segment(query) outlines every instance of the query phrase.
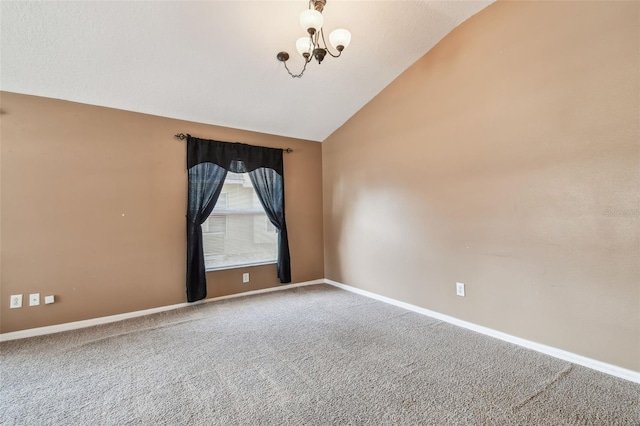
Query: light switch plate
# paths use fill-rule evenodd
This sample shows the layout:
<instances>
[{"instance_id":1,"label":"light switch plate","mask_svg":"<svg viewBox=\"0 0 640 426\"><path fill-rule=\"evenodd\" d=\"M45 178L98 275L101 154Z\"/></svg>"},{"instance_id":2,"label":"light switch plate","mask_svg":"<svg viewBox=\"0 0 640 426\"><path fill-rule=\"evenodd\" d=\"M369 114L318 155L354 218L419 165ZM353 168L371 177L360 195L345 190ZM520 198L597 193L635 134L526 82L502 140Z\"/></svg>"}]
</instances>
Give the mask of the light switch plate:
<instances>
[{"instance_id":1,"label":"light switch plate","mask_svg":"<svg viewBox=\"0 0 640 426\"><path fill-rule=\"evenodd\" d=\"M29 297L29 306L36 306L40 304L40 294L38 293L34 293L36 294L30 294Z\"/></svg>"},{"instance_id":2,"label":"light switch plate","mask_svg":"<svg viewBox=\"0 0 640 426\"><path fill-rule=\"evenodd\" d=\"M54 295L48 295L47 297L46 295L44 299L45 303L46 304L50 304L54 303L55 300Z\"/></svg>"}]
</instances>

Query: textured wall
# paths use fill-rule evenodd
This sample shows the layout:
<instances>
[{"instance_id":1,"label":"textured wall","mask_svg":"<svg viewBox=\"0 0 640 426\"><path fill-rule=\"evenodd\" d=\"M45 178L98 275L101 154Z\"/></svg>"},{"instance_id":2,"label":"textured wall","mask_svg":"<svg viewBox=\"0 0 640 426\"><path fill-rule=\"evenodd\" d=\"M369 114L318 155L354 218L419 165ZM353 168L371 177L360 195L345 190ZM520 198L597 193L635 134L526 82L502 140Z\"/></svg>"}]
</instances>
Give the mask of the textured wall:
<instances>
[{"instance_id":1,"label":"textured wall","mask_svg":"<svg viewBox=\"0 0 640 426\"><path fill-rule=\"evenodd\" d=\"M497 2L459 26L323 143L325 277L514 335L640 372L639 172L639 2ZM466 283L467 297L455 296L455 281Z\"/></svg>"},{"instance_id":2,"label":"textured wall","mask_svg":"<svg viewBox=\"0 0 640 426\"><path fill-rule=\"evenodd\" d=\"M190 133L199 137L294 149L294 153L285 155L285 188L293 283L323 278L321 171L321 145L313 142L212 126L62 101L3 92L1 96L2 119L1 138L2 181L1 196L1 333L185 302L185 228L186 194L185 143L172 137L177 132ZM209 297L235 293L278 285L275 265L208 272ZM55 294L58 300L54 305L27 306L28 293ZM22 309L8 309L10 294L25 294ZM251 283L242 285L242 272L251 272Z\"/></svg>"}]
</instances>

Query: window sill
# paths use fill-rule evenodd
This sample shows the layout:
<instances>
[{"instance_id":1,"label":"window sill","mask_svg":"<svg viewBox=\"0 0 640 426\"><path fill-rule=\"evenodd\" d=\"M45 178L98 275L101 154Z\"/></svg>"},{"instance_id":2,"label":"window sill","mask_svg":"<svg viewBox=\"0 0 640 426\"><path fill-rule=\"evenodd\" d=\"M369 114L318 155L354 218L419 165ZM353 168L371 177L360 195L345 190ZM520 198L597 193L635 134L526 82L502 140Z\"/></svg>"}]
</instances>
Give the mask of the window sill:
<instances>
[{"instance_id":1,"label":"window sill","mask_svg":"<svg viewBox=\"0 0 640 426\"><path fill-rule=\"evenodd\" d=\"M276 264L278 260L267 260L267 261L238 264L221 266L219 267L212 267L204 269L206 272L226 270L257 266L272 264Z\"/></svg>"}]
</instances>

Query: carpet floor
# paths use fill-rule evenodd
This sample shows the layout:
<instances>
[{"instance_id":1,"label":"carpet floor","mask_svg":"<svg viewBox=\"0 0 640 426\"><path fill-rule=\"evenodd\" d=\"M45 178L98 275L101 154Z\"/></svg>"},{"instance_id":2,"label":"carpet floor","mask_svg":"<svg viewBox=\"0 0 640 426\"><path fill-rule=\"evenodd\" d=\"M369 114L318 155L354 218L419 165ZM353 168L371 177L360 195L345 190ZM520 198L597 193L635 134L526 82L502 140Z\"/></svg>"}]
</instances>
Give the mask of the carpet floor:
<instances>
[{"instance_id":1,"label":"carpet floor","mask_svg":"<svg viewBox=\"0 0 640 426\"><path fill-rule=\"evenodd\" d=\"M408 311L326 285L315 285L276 292L219 301L95 327L0 344L0 424L12 425L640 425L640 385L576 365Z\"/></svg>"}]
</instances>

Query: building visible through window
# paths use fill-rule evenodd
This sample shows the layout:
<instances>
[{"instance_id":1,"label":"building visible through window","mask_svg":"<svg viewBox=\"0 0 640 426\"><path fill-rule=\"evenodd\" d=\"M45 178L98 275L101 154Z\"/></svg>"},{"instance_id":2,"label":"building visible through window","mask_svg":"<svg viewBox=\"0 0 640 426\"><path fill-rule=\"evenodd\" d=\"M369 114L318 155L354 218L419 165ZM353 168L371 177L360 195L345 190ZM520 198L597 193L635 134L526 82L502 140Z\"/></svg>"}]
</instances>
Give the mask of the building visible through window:
<instances>
[{"instance_id":1,"label":"building visible through window","mask_svg":"<svg viewBox=\"0 0 640 426\"><path fill-rule=\"evenodd\" d=\"M256 194L250 179L247 173L240 174L228 172L220 196L212 213L202 226L205 262L206 269L213 269L267 263L275 263L277 258L277 230L269 220Z\"/></svg>"}]
</instances>

